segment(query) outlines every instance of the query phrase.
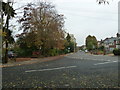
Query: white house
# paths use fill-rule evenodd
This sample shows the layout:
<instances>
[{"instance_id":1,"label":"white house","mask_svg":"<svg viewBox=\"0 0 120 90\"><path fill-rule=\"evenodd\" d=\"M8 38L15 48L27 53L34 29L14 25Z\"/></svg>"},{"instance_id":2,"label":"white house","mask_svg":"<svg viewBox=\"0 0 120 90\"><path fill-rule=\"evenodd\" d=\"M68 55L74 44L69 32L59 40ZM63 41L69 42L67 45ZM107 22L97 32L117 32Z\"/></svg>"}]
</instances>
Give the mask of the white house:
<instances>
[{"instance_id":1,"label":"white house","mask_svg":"<svg viewBox=\"0 0 120 90\"><path fill-rule=\"evenodd\" d=\"M116 36L117 37L112 37L104 39L105 40L98 41L98 46L101 47L99 46L104 46L106 51L108 52L112 52L115 48L120 48L120 34L118 32Z\"/></svg>"}]
</instances>

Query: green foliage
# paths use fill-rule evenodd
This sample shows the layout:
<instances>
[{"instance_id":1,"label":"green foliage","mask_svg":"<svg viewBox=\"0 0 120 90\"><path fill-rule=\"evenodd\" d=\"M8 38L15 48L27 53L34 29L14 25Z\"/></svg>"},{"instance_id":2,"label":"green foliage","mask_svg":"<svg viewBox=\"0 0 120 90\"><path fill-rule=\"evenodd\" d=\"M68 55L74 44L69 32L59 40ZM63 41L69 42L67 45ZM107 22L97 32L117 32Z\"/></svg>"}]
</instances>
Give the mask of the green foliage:
<instances>
[{"instance_id":1,"label":"green foliage","mask_svg":"<svg viewBox=\"0 0 120 90\"><path fill-rule=\"evenodd\" d=\"M12 31L11 30L4 27L3 28L4 33L6 33L6 35L2 37L2 39L3 41L1 42L5 42L6 40L6 36L7 38L7 40L9 44L13 44L15 42L13 36L12 35Z\"/></svg>"},{"instance_id":2,"label":"green foliage","mask_svg":"<svg viewBox=\"0 0 120 90\"><path fill-rule=\"evenodd\" d=\"M104 46L101 46L97 49L103 51L104 51Z\"/></svg>"},{"instance_id":3,"label":"green foliage","mask_svg":"<svg viewBox=\"0 0 120 90\"><path fill-rule=\"evenodd\" d=\"M31 54L30 50L26 49L28 50L21 49L20 48L17 52L18 57L25 57L33 55Z\"/></svg>"},{"instance_id":4,"label":"green foliage","mask_svg":"<svg viewBox=\"0 0 120 90\"><path fill-rule=\"evenodd\" d=\"M69 44L70 50L70 52L74 52L74 42L70 42Z\"/></svg>"},{"instance_id":5,"label":"green foliage","mask_svg":"<svg viewBox=\"0 0 120 90\"><path fill-rule=\"evenodd\" d=\"M52 4L48 3L40 2L39 5L32 4L24 6L24 13L23 17L18 20L21 24L22 25L21 28L23 29L23 33L19 35L19 37L17 43L19 46L20 50L18 50L19 55L22 56L27 56L31 55L31 52L34 51L38 50L41 54L43 56L55 56L60 54L69 53L67 52L72 52L74 51L74 47L75 43L73 42L71 42L71 37L68 32L67 38L66 36L65 38L64 23L64 15L60 14L57 13L54 6ZM35 8L38 7L40 8ZM27 54L24 53L26 52ZM69 51L68 49L69 47Z\"/></svg>"},{"instance_id":6,"label":"green foliage","mask_svg":"<svg viewBox=\"0 0 120 90\"><path fill-rule=\"evenodd\" d=\"M64 53L67 53L74 52L74 48L76 47L76 43L71 41L71 38L68 32L66 39L65 48L64 49Z\"/></svg>"},{"instance_id":7,"label":"green foliage","mask_svg":"<svg viewBox=\"0 0 120 90\"><path fill-rule=\"evenodd\" d=\"M16 13L15 12L15 11L12 6L11 2L3 2L2 0L2 13L1 17L2 21L3 21L5 22L1 22L4 23L2 27L4 27L3 30L4 33L5 31L6 35L4 37L3 41L5 44L5 49L6 47L5 53L5 57L4 55L5 59L3 59L4 61L2 62L7 63L8 61L8 53L7 55L8 51L8 45L11 41L11 44L14 39L11 37L10 33L11 35L11 33L9 29L9 20L13 17L14 17ZM4 20L4 18L6 18L5 21ZM1 0L0 2L1 4Z\"/></svg>"},{"instance_id":8,"label":"green foliage","mask_svg":"<svg viewBox=\"0 0 120 90\"><path fill-rule=\"evenodd\" d=\"M101 3L105 4L109 4L109 0L97 0L98 4L103 4Z\"/></svg>"},{"instance_id":9,"label":"green foliage","mask_svg":"<svg viewBox=\"0 0 120 90\"><path fill-rule=\"evenodd\" d=\"M39 2L39 4L30 4L25 6L24 9L24 15L18 20L21 24L22 26L20 27L24 30L23 31L24 34L19 37L19 39L23 39L21 41L20 47L23 48L27 48L24 46L30 47L34 46L42 52L40 53L44 56L49 56L49 55L53 56L58 53L54 48L58 48L56 49L60 50L64 49L64 43L65 39L64 32L63 26L64 28L64 16L60 14L57 13L55 9L54 5L48 2ZM53 54L50 54L51 53Z\"/></svg>"},{"instance_id":10,"label":"green foliage","mask_svg":"<svg viewBox=\"0 0 120 90\"><path fill-rule=\"evenodd\" d=\"M86 39L86 46L89 51L97 49L97 43L98 45L96 37L94 36L89 35Z\"/></svg>"},{"instance_id":11,"label":"green foliage","mask_svg":"<svg viewBox=\"0 0 120 90\"><path fill-rule=\"evenodd\" d=\"M90 50L93 50L93 45L91 41L87 44L87 48L90 52Z\"/></svg>"},{"instance_id":12,"label":"green foliage","mask_svg":"<svg viewBox=\"0 0 120 90\"><path fill-rule=\"evenodd\" d=\"M17 55L17 57L31 57L32 55L33 50L30 48L25 48L27 49L23 48L25 49L21 48L17 47L19 48L15 48L14 50Z\"/></svg>"},{"instance_id":13,"label":"green foliage","mask_svg":"<svg viewBox=\"0 0 120 90\"><path fill-rule=\"evenodd\" d=\"M12 2L6 2L8 3L2 2L2 6L3 14L5 15L9 15L9 17L14 17L15 13L16 15L15 11L11 5L10 7L10 3Z\"/></svg>"},{"instance_id":14,"label":"green foliage","mask_svg":"<svg viewBox=\"0 0 120 90\"><path fill-rule=\"evenodd\" d=\"M68 42L71 42L71 38L68 32L66 39Z\"/></svg>"},{"instance_id":15,"label":"green foliage","mask_svg":"<svg viewBox=\"0 0 120 90\"><path fill-rule=\"evenodd\" d=\"M50 49L48 55L53 56L55 56L59 54L58 50L59 51L60 50L54 49Z\"/></svg>"},{"instance_id":16,"label":"green foliage","mask_svg":"<svg viewBox=\"0 0 120 90\"><path fill-rule=\"evenodd\" d=\"M66 48L60 52L64 53L62 54L66 54L69 53L67 48Z\"/></svg>"},{"instance_id":17,"label":"green foliage","mask_svg":"<svg viewBox=\"0 0 120 90\"><path fill-rule=\"evenodd\" d=\"M32 45L29 46L26 41L26 37L20 37L17 41L17 45L20 47L15 48L15 51L17 51L18 57L25 57L32 56L32 52L35 51L37 51L38 50L36 46L32 44Z\"/></svg>"},{"instance_id":18,"label":"green foliage","mask_svg":"<svg viewBox=\"0 0 120 90\"><path fill-rule=\"evenodd\" d=\"M114 55L120 55L120 49L114 49L113 52Z\"/></svg>"},{"instance_id":19,"label":"green foliage","mask_svg":"<svg viewBox=\"0 0 120 90\"><path fill-rule=\"evenodd\" d=\"M103 54L105 52L103 51L97 51L101 54Z\"/></svg>"}]
</instances>

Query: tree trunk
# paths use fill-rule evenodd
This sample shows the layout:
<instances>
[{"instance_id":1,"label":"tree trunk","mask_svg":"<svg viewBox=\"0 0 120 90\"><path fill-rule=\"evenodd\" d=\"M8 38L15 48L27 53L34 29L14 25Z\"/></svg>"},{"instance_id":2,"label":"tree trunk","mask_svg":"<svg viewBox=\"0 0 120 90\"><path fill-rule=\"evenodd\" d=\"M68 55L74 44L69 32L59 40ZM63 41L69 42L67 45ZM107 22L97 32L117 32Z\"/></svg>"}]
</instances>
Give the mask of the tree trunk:
<instances>
[{"instance_id":1,"label":"tree trunk","mask_svg":"<svg viewBox=\"0 0 120 90\"><path fill-rule=\"evenodd\" d=\"M8 43L6 39L6 47L4 48L6 48L5 52L5 56L4 61L3 63L7 63L8 61Z\"/></svg>"},{"instance_id":2,"label":"tree trunk","mask_svg":"<svg viewBox=\"0 0 120 90\"><path fill-rule=\"evenodd\" d=\"M2 60L4 60L3 63L7 63L8 61L8 40L9 36L8 38L8 32L7 35L5 37L5 41L6 39L5 44L6 44L5 47L5 58ZM7 33L8 31L9 25L9 19L10 19L8 14L6 21L6 26L5 24L6 28L5 30L6 30Z\"/></svg>"}]
</instances>

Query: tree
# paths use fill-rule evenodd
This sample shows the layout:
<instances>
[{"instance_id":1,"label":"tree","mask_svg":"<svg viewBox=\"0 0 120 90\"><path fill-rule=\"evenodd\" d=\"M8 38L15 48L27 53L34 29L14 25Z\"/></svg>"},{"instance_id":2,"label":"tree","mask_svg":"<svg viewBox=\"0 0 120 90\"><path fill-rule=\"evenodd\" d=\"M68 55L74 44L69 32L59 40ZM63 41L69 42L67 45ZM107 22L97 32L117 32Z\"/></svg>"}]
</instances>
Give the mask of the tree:
<instances>
[{"instance_id":1,"label":"tree","mask_svg":"<svg viewBox=\"0 0 120 90\"><path fill-rule=\"evenodd\" d=\"M11 31L9 29L9 21L13 16L14 18L15 13L16 15L15 11L12 6L14 4L10 2L4 3L6 2L2 2L2 11L1 9L2 15L2 22L6 16L6 21L3 26L3 31L5 34L4 39L6 48L5 46L6 50L5 51L5 59L2 60L4 60L3 63L7 63L8 61L8 54L7 56L8 52L8 45L9 41L11 41L12 40L13 42L13 38L11 36ZM11 37L11 40L10 39Z\"/></svg>"},{"instance_id":2,"label":"tree","mask_svg":"<svg viewBox=\"0 0 120 90\"><path fill-rule=\"evenodd\" d=\"M66 38L65 49L68 50L70 52L74 52L74 50L76 46L76 42L74 42L70 39L72 39L69 33L68 32Z\"/></svg>"},{"instance_id":3,"label":"tree","mask_svg":"<svg viewBox=\"0 0 120 90\"><path fill-rule=\"evenodd\" d=\"M69 43L71 40L71 35L70 37L69 33L67 33L67 37L66 38Z\"/></svg>"},{"instance_id":4,"label":"tree","mask_svg":"<svg viewBox=\"0 0 120 90\"><path fill-rule=\"evenodd\" d=\"M12 31L9 28L8 30L5 30L7 28L3 27L4 33L3 33L4 35L2 35L2 46L4 45L6 40L5 40L5 37L9 37L9 38L7 38L7 40L9 44L12 44L15 42L13 36L12 36ZM5 35L8 35L8 36ZM6 32L6 31L8 31ZM6 34L7 33L7 34Z\"/></svg>"},{"instance_id":5,"label":"tree","mask_svg":"<svg viewBox=\"0 0 120 90\"><path fill-rule=\"evenodd\" d=\"M18 39L17 40L16 45L17 43L17 47L15 48L18 55L18 57L28 57L32 56L32 52L35 51L37 51L38 50L36 46L35 47L34 42L31 42L33 38L34 40L35 35L34 37L34 33L31 33L27 35L20 35ZM26 42L30 41L29 42L29 43ZM22 34L24 34L23 32ZM29 40L29 38L30 38L30 39ZM30 40L31 38L31 41Z\"/></svg>"},{"instance_id":6,"label":"tree","mask_svg":"<svg viewBox=\"0 0 120 90\"><path fill-rule=\"evenodd\" d=\"M19 21L22 25L23 32L25 33L26 37L28 37L26 41L27 44L32 45L34 43L35 46L41 51L43 55L47 54L47 52L51 49L60 49L58 50L64 49L64 44L65 40L64 35L64 19L63 15L57 13L57 11L56 11L54 6L51 3L47 2L39 2L39 4L29 4L25 7L24 8L24 13L23 17L19 19ZM33 34L34 36L35 34L34 39L31 39ZM32 42L29 42L30 41Z\"/></svg>"},{"instance_id":7,"label":"tree","mask_svg":"<svg viewBox=\"0 0 120 90\"><path fill-rule=\"evenodd\" d=\"M101 3L107 4L105 3L109 4L109 1L107 0L97 0L98 4L103 4Z\"/></svg>"},{"instance_id":8,"label":"tree","mask_svg":"<svg viewBox=\"0 0 120 90\"><path fill-rule=\"evenodd\" d=\"M89 35L88 37L87 35L86 42L86 46L89 51L92 50L97 49L97 40L95 36L93 36Z\"/></svg>"}]
</instances>

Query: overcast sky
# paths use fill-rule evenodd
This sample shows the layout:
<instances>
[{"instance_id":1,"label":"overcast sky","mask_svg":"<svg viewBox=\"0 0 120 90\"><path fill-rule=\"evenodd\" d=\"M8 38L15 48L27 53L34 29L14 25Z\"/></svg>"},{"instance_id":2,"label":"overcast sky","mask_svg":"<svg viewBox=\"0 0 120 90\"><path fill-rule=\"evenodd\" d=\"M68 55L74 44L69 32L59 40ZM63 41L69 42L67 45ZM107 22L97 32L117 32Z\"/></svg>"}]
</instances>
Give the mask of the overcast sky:
<instances>
[{"instance_id":1,"label":"overcast sky","mask_svg":"<svg viewBox=\"0 0 120 90\"><path fill-rule=\"evenodd\" d=\"M120 0L110 0L110 4L108 5L97 5L99 4L95 1L97 0L45 0L47 1L51 1L55 5L57 10L59 14L64 14L65 18L65 27L66 31L72 34L74 34L75 37L78 45L82 45L85 44L85 39L88 35L92 35L96 36L97 40L105 39L107 37L114 37L118 31L118 1ZM38 1L36 0L20 0L17 5L19 8L24 2L24 4L31 1ZM14 0L17 1L19 0Z\"/></svg>"},{"instance_id":2,"label":"overcast sky","mask_svg":"<svg viewBox=\"0 0 120 90\"><path fill-rule=\"evenodd\" d=\"M56 5L57 11L58 9L59 13L63 13L67 19L66 20L65 26L67 30L67 32L74 34L77 40L78 45L81 45L85 43L85 39L89 34L91 35L95 35L98 40L105 39L107 37L115 36L118 31L118 1L113 0L109 5L98 5L96 2L96 0L54 0L54 2Z\"/></svg>"}]
</instances>

